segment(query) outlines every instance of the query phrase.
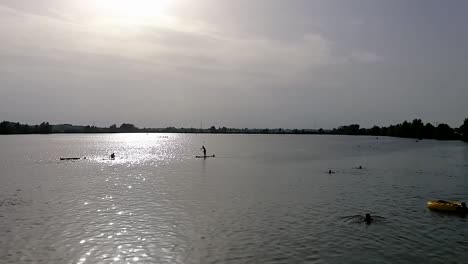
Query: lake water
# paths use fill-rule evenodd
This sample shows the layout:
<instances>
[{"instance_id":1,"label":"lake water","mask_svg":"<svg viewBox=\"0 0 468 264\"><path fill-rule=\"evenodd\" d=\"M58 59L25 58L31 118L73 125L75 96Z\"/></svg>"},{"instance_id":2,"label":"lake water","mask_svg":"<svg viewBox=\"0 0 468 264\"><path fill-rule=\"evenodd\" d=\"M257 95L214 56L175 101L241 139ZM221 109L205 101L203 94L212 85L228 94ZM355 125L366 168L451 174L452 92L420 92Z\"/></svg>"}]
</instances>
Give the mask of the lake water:
<instances>
[{"instance_id":1,"label":"lake water","mask_svg":"<svg viewBox=\"0 0 468 264\"><path fill-rule=\"evenodd\" d=\"M468 200L468 143L390 138L307 135L199 135L177 134L104 134L100 135L40 135L0 136L0 263L468 263L468 218L432 212L425 207L429 199ZM362 224L358 216L367 213L380 217L371 225ZM215 158L196 159L203 144ZM88 157L78 161L60 161L59 157ZM106 160L111 152L116 152L116 160ZM329 168L337 173L328 175Z\"/></svg>"}]
</instances>

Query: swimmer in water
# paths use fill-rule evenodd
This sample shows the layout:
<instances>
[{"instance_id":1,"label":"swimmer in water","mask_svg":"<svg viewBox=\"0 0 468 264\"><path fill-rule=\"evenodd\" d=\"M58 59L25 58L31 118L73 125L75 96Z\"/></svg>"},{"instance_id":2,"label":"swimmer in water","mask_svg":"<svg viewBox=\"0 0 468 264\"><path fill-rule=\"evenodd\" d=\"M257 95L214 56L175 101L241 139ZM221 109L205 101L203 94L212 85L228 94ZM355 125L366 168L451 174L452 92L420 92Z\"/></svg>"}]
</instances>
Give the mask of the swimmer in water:
<instances>
[{"instance_id":1,"label":"swimmer in water","mask_svg":"<svg viewBox=\"0 0 468 264\"><path fill-rule=\"evenodd\" d=\"M362 215L355 215L342 217L342 219L345 219L345 221L349 221L351 223L361 224L364 223L367 225L373 224L379 222L384 222L384 217L374 215L372 216L368 213L367 212L364 216Z\"/></svg>"},{"instance_id":2,"label":"swimmer in water","mask_svg":"<svg viewBox=\"0 0 468 264\"><path fill-rule=\"evenodd\" d=\"M368 212L365 216L364 220L362 221L364 222L368 225L369 225L371 224L373 220L370 214Z\"/></svg>"}]
</instances>

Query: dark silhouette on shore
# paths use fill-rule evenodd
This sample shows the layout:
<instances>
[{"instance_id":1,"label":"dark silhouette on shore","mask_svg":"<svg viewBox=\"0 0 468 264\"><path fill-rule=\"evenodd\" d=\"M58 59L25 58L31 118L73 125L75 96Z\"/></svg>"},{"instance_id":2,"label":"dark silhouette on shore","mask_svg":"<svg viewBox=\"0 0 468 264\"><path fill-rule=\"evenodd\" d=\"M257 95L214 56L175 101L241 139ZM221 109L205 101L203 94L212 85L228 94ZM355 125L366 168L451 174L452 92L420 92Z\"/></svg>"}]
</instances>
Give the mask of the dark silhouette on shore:
<instances>
[{"instance_id":1,"label":"dark silhouette on shore","mask_svg":"<svg viewBox=\"0 0 468 264\"><path fill-rule=\"evenodd\" d=\"M449 125L441 123L434 127L430 122L425 124L419 119L415 119L411 122L404 121L404 122L396 125L392 125L388 127L381 127L375 126L369 129L361 128L357 124L346 126L342 126L336 129L331 130L330 134L347 135L361 135L384 136L408 138L425 139L452 140L458 140L463 139L468 142L468 117L460 128L451 128Z\"/></svg>"},{"instance_id":2,"label":"dark silhouette on shore","mask_svg":"<svg viewBox=\"0 0 468 264\"><path fill-rule=\"evenodd\" d=\"M463 125L459 129L462 136L462 138L463 140L468 142L468 119L467 117L464 121Z\"/></svg>"},{"instance_id":3,"label":"dark silhouette on shore","mask_svg":"<svg viewBox=\"0 0 468 264\"><path fill-rule=\"evenodd\" d=\"M385 127L374 126L371 128L362 128L357 124L342 126L330 130L318 129L286 129L278 128L272 129L266 128L262 129L236 128L218 127L212 126L208 129L196 128L178 128L174 127L158 128L139 128L132 124L128 123L124 123L119 127L115 124L108 127L84 126L78 126L69 124L51 125L47 122L44 122L39 125L30 125L4 121L0 123L0 134L39 134L62 133L200 133L223 134L319 134L342 135L361 135L384 136L421 139L456 140L461 140L468 141L468 117L460 128L452 128L448 125L442 123L435 126L430 123L425 124L419 119L415 119L411 122L405 121L402 123Z\"/></svg>"},{"instance_id":4,"label":"dark silhouette on shore","mask_svg":"<svg viewBox=\"0 0 468 264\"><path fill-rule=\"evenodd\" d=\"M53 132L53 126L48 123L49 122L44 122L39 125L35 125L31 126L29 125L5 121L0 123L0 134L49 134Z\"/></svg>"}]
</instances>

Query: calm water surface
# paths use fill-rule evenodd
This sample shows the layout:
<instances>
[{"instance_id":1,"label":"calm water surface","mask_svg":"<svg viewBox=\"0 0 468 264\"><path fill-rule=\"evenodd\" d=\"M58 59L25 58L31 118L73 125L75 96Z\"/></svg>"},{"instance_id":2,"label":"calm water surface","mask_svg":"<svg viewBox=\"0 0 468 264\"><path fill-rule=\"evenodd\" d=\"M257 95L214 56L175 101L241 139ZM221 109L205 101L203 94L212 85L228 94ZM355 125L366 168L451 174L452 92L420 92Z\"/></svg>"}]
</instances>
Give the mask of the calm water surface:
<instances>
[{"instance_id":1,"label":"calm water surface","mask_svg":"<svg viewBox=\"0 0 468 264\"><path fill-rule=\"evenodd\" d=\"M0 263L468 263L468 219L454 215L447 215L428 211L424 205L428 199L468 200L468 144L461 142L417 141L408 139L364 137L289 135L194 135L172 134L114 134L110 135L46 135L0 136ZM371 225L361 224L355 215L368 213L383 217ZM196 159L203 143L211 154L216 154L216 158ZM84 161L60 161L59 157L85 157ZM113 161L106 159L113 151L118 158ZM337 173L328 175L329 168Z\"/></svg>"}]
</instances>

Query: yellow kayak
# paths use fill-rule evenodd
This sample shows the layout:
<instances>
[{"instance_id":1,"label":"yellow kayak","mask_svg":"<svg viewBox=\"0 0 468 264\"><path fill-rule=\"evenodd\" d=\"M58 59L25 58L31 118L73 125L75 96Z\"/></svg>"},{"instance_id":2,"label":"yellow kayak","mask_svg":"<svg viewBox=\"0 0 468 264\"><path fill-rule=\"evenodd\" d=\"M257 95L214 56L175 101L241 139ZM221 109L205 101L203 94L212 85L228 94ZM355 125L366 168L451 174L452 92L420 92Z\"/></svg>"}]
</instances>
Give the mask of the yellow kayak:
<instances>
[{"instance_id":1,"label":"yellow kayak","mask_svg":"<svg viewBox=\"0 0 468 264\"><path fill-rule=\"evenodd\" d=\"M461 202L457 201L452 201L436 200L432 200L427 202L427 207L432 210L443 211L452 211L450 212L458 211L462 210Z\"/></svg>"}]
</instances>

